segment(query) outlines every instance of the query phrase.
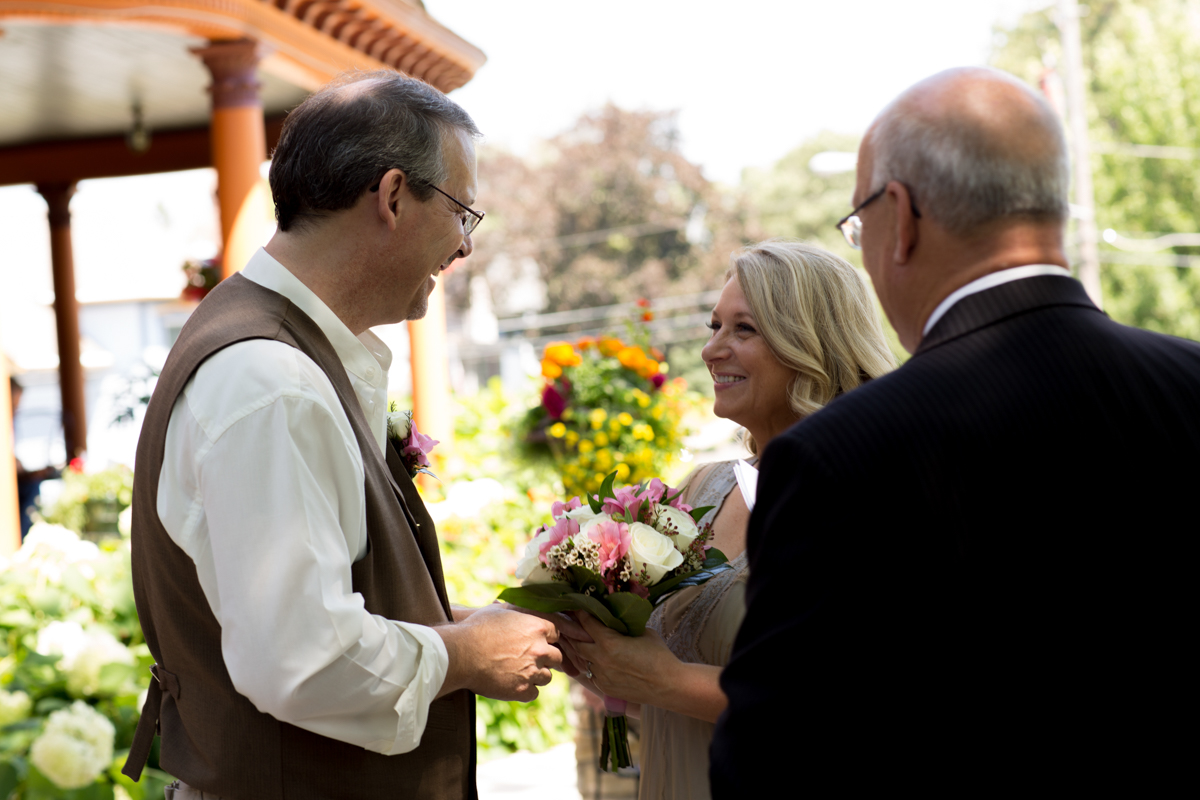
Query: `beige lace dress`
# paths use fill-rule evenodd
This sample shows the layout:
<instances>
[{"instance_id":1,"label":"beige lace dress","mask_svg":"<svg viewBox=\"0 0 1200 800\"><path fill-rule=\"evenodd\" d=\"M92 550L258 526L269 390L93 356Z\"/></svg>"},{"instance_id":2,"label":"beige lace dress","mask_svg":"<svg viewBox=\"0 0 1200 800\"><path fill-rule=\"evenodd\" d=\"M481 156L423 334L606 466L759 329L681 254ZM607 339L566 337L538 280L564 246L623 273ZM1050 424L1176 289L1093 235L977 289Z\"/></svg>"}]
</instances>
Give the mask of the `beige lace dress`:
<instances>
[{"instance_id":1,"label":"beige lace dress","mask_svg":"<svg viewBox=\"0 0 1200 800\"><path fill-rule=\"evenodd\" d=\"M746 556L744 552L731 562L734 569L719 574L703 585L677 591L653 612L648 625L662 635L672 652L684 662L722 666L728 663L735 637L745 612ZM715 724L643 704L642 711L640 800L706 800L710 798L708 753ZM733 461L701 467L694 475L682 500L695 507L715 506L703 519L710 522L716 516L729 493L736 488Z\"/></svg>"}]
</instances>

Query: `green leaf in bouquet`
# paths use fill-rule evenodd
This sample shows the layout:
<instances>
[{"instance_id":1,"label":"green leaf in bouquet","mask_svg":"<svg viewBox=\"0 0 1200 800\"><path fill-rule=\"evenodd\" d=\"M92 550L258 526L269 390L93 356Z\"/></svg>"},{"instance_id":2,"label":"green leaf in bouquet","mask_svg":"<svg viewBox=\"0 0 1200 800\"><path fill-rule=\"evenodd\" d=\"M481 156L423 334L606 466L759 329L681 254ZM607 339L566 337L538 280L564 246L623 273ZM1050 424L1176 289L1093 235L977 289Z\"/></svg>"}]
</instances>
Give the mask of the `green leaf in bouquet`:
<instances>
[{"instance_id":1,"label":"green leaf in bouquet","mask_svg":"<svg viewBox=\"0 0 1200 800\"><path fill-rule=\"evenodd\" d=\"M605 597L604 602L617 618L623 622L628 630L628 635L639 636L644 634L646 624L654 608L649 601L631 592L615 592Z\"/></svg>"},{"instance_id":2,"label":"green leaf in bouquet","mask_svg":"<svg viewBox=\"0 0 1200 800\"><path fill-rule=\"evenodd\" d=\"M614 471L606 476L600 488L599 495L601 502L606 499L615 499L615 493L613 487L618 473Z\"/></svg>"},{"instance_id":3,"label":"green leaf in bouquet","mask_svg":"<svg viewBox=\"0 0 1200 800\"><path fill-rule=\"evenodd\" d=\"M689 512L694 521L698 524L705 514L706 514L715 507L713 506L700 506L702 507L695 508L690 512Z\"/></svg>"},{"instance_id":4,"label":"green leaf in bouquet","mask_svg":"<svg viewBox=\"0 0 1200 800\"><path fill-rule=\"evenodd\" d=\"M572 579L569 584L578 592L596 597L602 597L607 594L608 589L600 575L593 571L581 566L575 565L567 568Z\"/></svg>"},{"instance_id":5,"label":"green leaf in bouquet","mask_svg":"<svg viewBox=\"0 0 1200 800\"><path fill-rule=\"evenodd\" d=\"M47 777L31 765L24 795L24 800L113 800L114 796L113 785L106 781L98 780L82 788L69 790L61 788Z\"/></svg>"},{"instance_id":6,"label":"green leaf in bouquet","mask_svg":"<svg viewBox=\"0 0 1200 800\"><path fill-rule=\"evenodd\" d=\"M709 547L705 553L706 558L703 564L703 568L712 568L728 562L727 556L721 551L714 547Z\"/></svg>"},{"instance_id":7,"label":"green leaf in bouquet","mask_svg":"<svg viewBox=\"0 0 1200 800\"><path fill-rule=\"evenodd\" d=\"M534 584L506 589L500 593L499 599L525 609L547 613L580 610L589 611L608 627L622 633L628 633L626 625L614 616L602 602L594 597L578 593L568 583L552 583L550 584Z\"/></svg>"},{"instance_id":8,"label":"green leaf in bouquet","mask_svg":"<svg viewBox=\"0 0 1200 800\"><path fill-rule=\"evenodd\" d=\"M595 495L588 493L586 497L589 506L594 514L600 514L603 508L603 504L598 495Z\"/></svg>"}]
</instances>

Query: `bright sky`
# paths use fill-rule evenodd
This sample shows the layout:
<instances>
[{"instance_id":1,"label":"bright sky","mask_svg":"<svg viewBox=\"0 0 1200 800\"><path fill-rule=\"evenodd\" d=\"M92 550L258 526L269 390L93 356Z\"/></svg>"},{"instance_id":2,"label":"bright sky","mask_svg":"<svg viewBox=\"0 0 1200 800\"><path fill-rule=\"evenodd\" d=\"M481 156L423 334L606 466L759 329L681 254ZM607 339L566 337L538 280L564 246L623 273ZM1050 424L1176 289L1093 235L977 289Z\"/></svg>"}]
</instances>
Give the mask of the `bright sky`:
<instances>
[{"instance_id":1,"label":"bright sky","mask_svg":"<svg viewBox=\"0 0 1200 800\"><path fill-rule=\"evenodd\" d=\"M1011 24L1024 9L1047 6L1050 0L820 0L611 0L589 3L560 0L424 0L431 15L485 51L489 59L472 82L452 96L474 115L490 142L524 153L534 142L568 129L581 114L611 101L631 109L678 109L684 154L704 167L708 177L734 185L746 165L767 166L820 129L860 133L886 103L913 82L949 66L985 63L997 19ZM78 299L85 302L123 298L173 296L182 286L181 264L185 258L213 256L217 237L211 170L83 182L72 205ZM6 292L0 299L0 339L8 350L51 324L44 308L52 299L45 206L30 186L0 188L0 268L4 268Z\"/></svg>"},{"instance_id":2,"label":"bright sky","mask_svg":"<svg viewBox=\"0 0 1200 800\"><path fill-rule=\"evenodd\" d=\"M678 109L685 155L702 164L708 177L734 185L746 165L768 166L809 136L823 129L858 134L895 95L920 79L948 67L985 63L991 45L994 22L1012 23L1025 10L1054 4L1049 0L855 0L846 3L823 0L613 0L585 3L556 0L423 0L432 16L483 50L489 59L471 82L452 96L472 114L490 141L524 153L533 141L565 130L583 113L611 101L627 109Z\"/></svg>"}]
</instances>

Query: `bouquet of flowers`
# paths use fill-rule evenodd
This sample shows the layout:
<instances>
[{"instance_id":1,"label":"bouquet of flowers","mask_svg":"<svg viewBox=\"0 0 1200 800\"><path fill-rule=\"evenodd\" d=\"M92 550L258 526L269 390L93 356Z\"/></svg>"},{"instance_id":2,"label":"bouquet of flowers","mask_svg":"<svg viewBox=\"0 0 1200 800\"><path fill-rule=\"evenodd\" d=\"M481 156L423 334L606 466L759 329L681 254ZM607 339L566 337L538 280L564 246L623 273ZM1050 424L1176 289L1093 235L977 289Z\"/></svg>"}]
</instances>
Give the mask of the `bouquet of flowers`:
<instances>
[{"instance_id":1,"label":"bouquet of flowers","mask_svg":"<svg viewBox=\"0 0 1200 800\"><path fill-rule=\"evenodd\" d=\"M657 477L644 484L614 489L616 471L605 477L599 493L589 497L586 506L578 497L552 505L553 521L538 528L516 572L523 586L504 590L498 598L516 606L545 613L585 610L612 629L627 635L642 635L653 608L675 590L700 584L729 567L725 555L707 544L712 526L696 524L712 507L693 508L678 501L681 492L674 492ZM615 771L633 765L627 741L626 701L605 697L606 717L600 752L600 769Z\"/></svg>"},{"instance_id":2,"label":"bouquet of flowers","mask_svg":"<svg viewBox=\"0 0 1200 800\"><path fill-rule=\"evenodd\" d=\"M396 449L410 477L414 480L420 472L437 478L429 468L431 462L427 456L439 442L419 432L414 421L412 411L399 411L394 400L389 405L389 412L387 418L387 435Z\"/></svg>"},{"instance_id":3,"label":"bouquet of flowers","mask_svg":"<svg viewBox=\"0 0 1200 800\"><path fill-rule=\"evenodd\" d=\"M612 336L583 337L573 342L559 341L547 343L541 364L544 382L538 403L527 412L519 430L532 455L546 455L554 460L567 494L585 496L596 493L608 472L615 470L621 481L636 483L663 474L682 446L682 437L687 432L682 420L690 401L683 379L668 380L664 355L646 342L637 345Z\"/></svg>"}]
</instances>

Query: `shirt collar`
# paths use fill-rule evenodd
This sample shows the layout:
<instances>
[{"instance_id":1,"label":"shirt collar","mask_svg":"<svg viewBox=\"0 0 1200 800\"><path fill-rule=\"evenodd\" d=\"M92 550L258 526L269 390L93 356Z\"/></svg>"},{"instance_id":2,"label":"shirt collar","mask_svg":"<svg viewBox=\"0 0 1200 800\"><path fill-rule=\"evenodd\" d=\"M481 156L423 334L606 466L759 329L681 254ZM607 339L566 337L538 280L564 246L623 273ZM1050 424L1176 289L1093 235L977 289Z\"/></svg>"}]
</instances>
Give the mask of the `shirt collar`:
<instances>
[{"instance_id":1,"label":"shirt collar","mask_svg":"<svg viewBox=\"0 0 1200 800\"><path fill-rule=\"evenodd\" d=\"M1037 276L1054 275L1071 278L1069 271L1058 265L1037 264L1010 268L987 274L959 288L948 296L936 307L924 326L922 336L927 336L934 326L955 303L968 296L1013 281Z\"/></svg>"},{"instance_id":2,"label":"shirt collar","mask_svg":"<svg viewBox=\"0 0 1200 800\"><path fill-rule=\"evenodd\" d=\"M375 386L386 384L386 376L392 360L392 353L379 337L369 330L356 337L327 305L289 270L261 247L252 257L242 272L243 276L264 287L284 296L314 321L328 339L348 372Z\"/></svg>"}]
</instances>

